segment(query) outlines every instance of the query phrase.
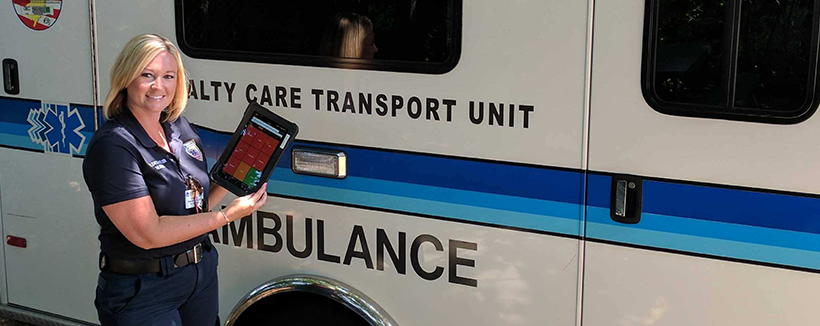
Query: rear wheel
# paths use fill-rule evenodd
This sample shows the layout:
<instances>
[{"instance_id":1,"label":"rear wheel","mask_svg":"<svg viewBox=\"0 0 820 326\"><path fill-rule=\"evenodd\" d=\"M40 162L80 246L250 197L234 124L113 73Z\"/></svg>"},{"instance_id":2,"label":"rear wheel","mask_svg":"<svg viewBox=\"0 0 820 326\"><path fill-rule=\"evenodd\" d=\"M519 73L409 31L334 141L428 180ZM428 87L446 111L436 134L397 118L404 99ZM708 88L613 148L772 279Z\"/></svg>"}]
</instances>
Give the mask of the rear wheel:
<instances>
[{"instance_id":1,"label":"rear wheel","mask_svg":"<svg viewBox=\"0 0 820 326\"><path fill-rule=\"evenodd\" d=\"M236 321L235 326L264 326L269 325L274 326L323 326L327 325L350 326L370 326L367 322L350 309L343 305L325 296L304 292L288 292L270 296L255 303L242 313Z\"/></svg>"},{"instance_id":2,"label":"rear wheel","mask_svg":"<svg viewBox=\"0 0 820 326\"><path fill-rule=\"evenodd\" d=\"M332 325L347 326L397 326L394 320L375 301L356 289L339 281L316 275L290 275L271 280L250 291L237 305L227 318L226 325L231 326L283 325L316 326Z\"/></svg>"}]
</instances>

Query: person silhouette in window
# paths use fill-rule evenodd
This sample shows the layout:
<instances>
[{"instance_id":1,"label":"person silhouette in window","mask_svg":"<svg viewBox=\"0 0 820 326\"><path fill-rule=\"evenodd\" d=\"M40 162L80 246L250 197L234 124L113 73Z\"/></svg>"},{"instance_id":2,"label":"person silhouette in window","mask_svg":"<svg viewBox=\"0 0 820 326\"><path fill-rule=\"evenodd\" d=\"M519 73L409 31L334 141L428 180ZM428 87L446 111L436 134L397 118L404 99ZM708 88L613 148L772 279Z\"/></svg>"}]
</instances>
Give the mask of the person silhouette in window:
<instances>
[{"instance_id":1,"label":"person silhouette in window","mask_svg":"<svg viewBox=\"0 0 820 326\"><path fill-rule=\"evenodd\" d=\"M353 58L372 59L378 51L375 41L375 37L373 25L370 19L365 16L350 12L345 13L340 13L334 16L322 39L322 47L320 50L320 54L327 56L346 58Z\"/></svg>"}]
</instances>

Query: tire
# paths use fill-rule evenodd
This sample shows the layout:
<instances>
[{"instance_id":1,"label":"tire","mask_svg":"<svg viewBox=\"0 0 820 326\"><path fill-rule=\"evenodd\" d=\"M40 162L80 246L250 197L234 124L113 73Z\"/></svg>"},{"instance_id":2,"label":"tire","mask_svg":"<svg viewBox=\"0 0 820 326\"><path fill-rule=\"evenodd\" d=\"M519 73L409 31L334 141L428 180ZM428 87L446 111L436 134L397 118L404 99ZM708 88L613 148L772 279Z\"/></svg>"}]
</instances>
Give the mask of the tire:
<instances>
[{"instance_id":1,"label":"tire","mask_svg":"<svg viewBox=\"0 0 820 326\"><path fill-rule=\"evenodd\" d=\"M322 326L328 325L347 326L371 326L356 313L342 304L324 296L306 292L287 292L270 296L255 303L242 313L236 321L233 326Z\"/></svg>"}]
</instances>

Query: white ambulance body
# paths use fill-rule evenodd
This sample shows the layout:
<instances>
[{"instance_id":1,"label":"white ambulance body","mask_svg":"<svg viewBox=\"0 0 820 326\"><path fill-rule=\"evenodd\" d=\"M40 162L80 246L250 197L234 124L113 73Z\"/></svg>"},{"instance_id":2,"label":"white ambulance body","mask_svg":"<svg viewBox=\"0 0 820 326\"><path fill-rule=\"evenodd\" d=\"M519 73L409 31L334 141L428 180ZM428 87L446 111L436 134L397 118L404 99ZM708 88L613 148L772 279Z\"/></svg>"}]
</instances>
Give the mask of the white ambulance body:
<instances>
[{"instance_id":1,"label":"white ambulance body","mask_svg":"<svg viewBox=\"0 0 820 326\"><path fill-rule=\"evenodd\" d=\"M98 324L93 302L98 270L98 228L80 166L89 138L103 122L98 109L108 91L110 67L123 45L134 35L157 32L180 44L193 87L185 116L198 127L212 165L252 99L299 125L300 133L271 177L268 203L256 214L211 233L220 254L220 313L224 321L238 326L251 320L297 320L337 305L354 312L365 325L816 325L820 282L820 209L820 150L820 118L816 117L819 1L785 1L762 13L747 1L714 2L727 12L714 36L726 48L673 40L668 25L683 30L696 27L669 25L681 16L697 23L710 9L674 7L683 1L653 0L440 1L446 4L447 54L441 62L410 62L384 59L397 40L380 39L380 16L371 15L380 51L373 61L226 49L189 39L191 27L239 39L252 29L298 24L305 16L287 18L287 4L274 12L259 11L260 4L212 4L201 0L201 8L217 11L240 5L246 19L221 21L214 12L193 20L190 1L15 1L0 7L0 57L3 61L4 92L0 94L0 210L4 242L0 264L0 314L39 323ZM791 75L797 99L775 98L784 81L770 72L789 70L773 64L768 74L756 73L764 63L752 62L749 43L783 31L772 26L784 20L792 23L784 56L803 53L786 61L805 70ZM340 179L294 173L291 149L345 156L346 176ZM729 72L714 78L726 88L697 91L700 69ZM403 0L398 4L421 10L429 3ZM773 40L766 52L783 44Z\"/></svg>"}]
</instances>

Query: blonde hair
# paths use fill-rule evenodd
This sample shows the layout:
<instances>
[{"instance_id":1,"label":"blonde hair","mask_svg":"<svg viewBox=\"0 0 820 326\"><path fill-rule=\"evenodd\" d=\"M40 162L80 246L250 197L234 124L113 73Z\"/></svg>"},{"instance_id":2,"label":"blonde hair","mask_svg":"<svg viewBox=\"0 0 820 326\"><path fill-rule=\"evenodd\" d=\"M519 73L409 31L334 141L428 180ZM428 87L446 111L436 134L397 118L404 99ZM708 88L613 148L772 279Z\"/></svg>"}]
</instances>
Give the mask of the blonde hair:
<instances>
[{"instance_id":1,"label":"blonde hair","mask_svg":"<svg viewBox=\"0 0 820 326\"><path fill-rule=\"evenodd\" d=\"M125 107L127 99L127 88L141 73L150 62L161 52L166 51L174 57L178 66L176 81L176 89L174 97L166 110L166 116L163 122L169 121L174 122L185 110L189 93L188 88L188 77L185 71L178 48L167 38L154 34L143 34L132 38L124 47L117 57L111 70L110 83L110 89L103 107L103 113L106 119L110 119L120 115Z\"/></svg>"},{"instance_id":2,"label":"blonde hair","mask_svg":"<svg viewBox=\"0 0 820 326\"><path fill-rule=\"evenodd\" d=\"M339 13L333 17L330 27L328 28L323 37L321 53L327 56L350 58L361 58L362 52L362 44L368 32L373 30L373 25L370 19L365 16L354 13Z\"/></svg>"}]
</instances>

